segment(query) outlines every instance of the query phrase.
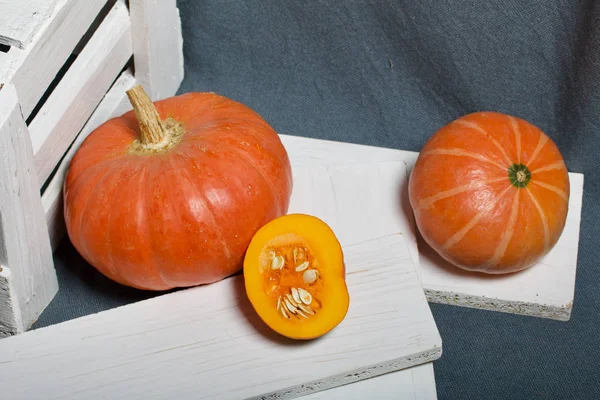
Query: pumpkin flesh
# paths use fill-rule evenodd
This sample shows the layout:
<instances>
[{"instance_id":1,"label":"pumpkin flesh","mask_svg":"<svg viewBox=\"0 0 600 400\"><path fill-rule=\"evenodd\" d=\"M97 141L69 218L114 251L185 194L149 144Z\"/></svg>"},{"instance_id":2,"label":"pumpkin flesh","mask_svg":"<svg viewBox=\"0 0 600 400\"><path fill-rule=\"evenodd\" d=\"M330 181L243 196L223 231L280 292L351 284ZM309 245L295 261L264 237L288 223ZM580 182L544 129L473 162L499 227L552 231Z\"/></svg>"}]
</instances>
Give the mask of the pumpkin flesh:
<instances>
[{"instance_id":1,"label":"pumpkin flesh","mask_svg":"<svg viewBox=\"0 0 600 400\"><path fill-rule=\"evenodd\" d=\"M442 258L463 269L495 274L515 272L529 267L549 252L559 239L565 224L568 209L569 187L568 172L558 148L541 130L524 120L500 113L482 112L461 117L442 128L431 137L422 149L411 173L409 184L409 195L417 226L422 237Z\"/></svg>"},{"instance_id":2,"label":"pumpkin flesh","mask_svg":"<svg viewBox=\"0 0 600 400\"><path fill-rule=\"evenodd\" d=\"M108 121L91 133L82 144L71 161L64 185L65 217L68 234L74 246L87 261L106 276L122 284L142 289L161 290L215 282L240 270L247 245L258 228L273 219L286 213L292 188L291 168L287 154L277 134L258 114L241 104L212 93L189 93L153 103L169 137L161 146L146 146L142 143L144 126L140 126L135 110ZM150 140L161 144L161 137Z\"/></svg>"},{"instance_id":3,"label":"pumpkin flesh","mask_svg":"<svg viewBox=\"0 0 600 400\"><path fill-rule=\"evenodd\" d=\"M260 229L250 243L244 262L244 277L247 296L260 318L273 330L287 337L297 339L311 339L324 335L340 323L346 315L349 305L349 296L345 280L345 268L342 249L332 230L321 220L312 216L301 214L290 214L271 221ZM307 302L298 301L297 292L307 291L310 295ZM279 256L283 262L278 265L274 259Z\"/></svg>"}]
</instances>

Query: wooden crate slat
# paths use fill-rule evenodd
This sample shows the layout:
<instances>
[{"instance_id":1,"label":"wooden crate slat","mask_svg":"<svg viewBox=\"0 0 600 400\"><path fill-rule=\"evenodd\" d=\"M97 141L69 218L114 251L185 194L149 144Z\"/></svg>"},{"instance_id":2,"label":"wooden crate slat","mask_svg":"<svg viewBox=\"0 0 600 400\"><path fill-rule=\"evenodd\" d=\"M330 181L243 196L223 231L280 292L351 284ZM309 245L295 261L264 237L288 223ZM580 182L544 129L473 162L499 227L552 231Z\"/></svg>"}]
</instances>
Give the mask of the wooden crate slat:
<instances>
[{"instance_id":1,"label":"wooden crate slat","mask_svg":"<svg viewBox=\"0 0 600 400\"><path fill-rule=\"evenodd\" d=\"M21 105L23 115L27 119L49 85L53 80L83 35L97 16L108 0L59 0L55 7L52 15L39 29L37 34L25 50L11 48L7 54L9 58L4 67L0 72L0 83L12 83L16 87ZM15 4L20 4L22 0L18 0Z\"/></svg>"},{"instance_id":2,"label":"wooden crate slat","mask_svg":"<svg viewBox=\"0 0 600 400\"><path fill-rule=\"evenodd\" d=\"M135 85L136 81L130 68L122 73L102 100L77 137L61 162L55 174L42 195L42 203L44 208L53 251L55 251L64 236L65 232L63 212L62 191L65 176L70 162L80 145L91 132L97 127L109 119L130 110L131 106L125 92Z\"/></svg>"},{"instance_id":3,"label":"wooden crate slat","mask_svg":"<svg viewBox=\"0 0 600 400\"><path fill-rule=\"evenodd\" d=\"M0 51L0 86L2 86L3 82L1 78L2 76L2 71L6 70L8 67L10 58L7 53Z\"/></svg>"},{"instance_id":4,"label":"wooden crate slat","mask_svg":"<svg viewBox=\"0 0 600 400\"><path fill-rule=\"evenodd\" d=\"M308 162L301 167L302 171L310 166L311 174L294 174L294 191L290 201L289 213L304 211L316 215L320 215L338 234L338 238L342 244L351 244L397 232L405 233L405 239L415 265L419 266L419 252L415 233L416 229L409 204L403 200L407 195L408 176L405 163L401 161L392 161L379 163L338 165L326 166L317 164L311 167ZM373 207L384 212L372 212Z\"/></svg>"},{"instance_id":5,"label":"wooden crate slat","mask_svg":"<svg viewBox=\"0 0 600 400\"><path fill-rule=\"evenodd\" d=\"M184 73L181 26L179 11L176 5L176 0L129 0L130 8L134 53L134 60L136 68L136 79L145 89L152 100L160 100L175 94L183 78Z\"/></svg>"},{"instance_id":6,"label":"wooden crate slat","mask_svg":"<svg viewBox=\"0 0 600 400\"><path fill-rule=\"evenodd\" d=\"M14 46L20 49L26 49L31 43L34 37L40 28L51 16L58 0L0 0L0 44L4 44L10 46Z\"/></svg>"},{"instance_id":7,"label":"wooden crate slat","mask_svg":"<svg viewBox=\"0 0 600 400\"><path fill-rule=\"evenodd\" d=\"M390 373L354 383L307 395L301 397L301 400L365 400L363 399L384 400L392 399L399 400L437 400L437 394L433 363L428 363L403 370Z\"/></svg>"},{"instance_id":8,"label":"wooden crate slat","mask_svg":"<svg viewBox=\"0 0 600 400\"><path fill-rule=\"evenodd\" d=\"M119 1L113 7L93 36L59 83L29 127L31 133L37 171L41 186L49 176L108 89L132 55L131 31L128 11L125 5Z\"/></svg>"},{"instance_id":9,"label":"wooden crate slat","mask_svg":"<svg viewBox=\"0 0 600 400\"><path fill-rule=\"evenodd\" d=\"M7 336L23 332L30 327L57 292L58 284L54 268L51 247L38 187L29 133L19 107L17 93L13 85L7 84L0 91L0 170L0 270L0 336Z\"/></svg>"},{"instance_id":10,"label":"wooden crate slat","mask_svg":"<svg viewBox=\"0 0 600 400\"><path fill-rule=\"evenodd\" d=\"M318 340L301 342L287 340L274 333L260 321L250 305L245 294L243 276L235 276L216 283L175 292L0 340L0 386L5 396L14 400L37 398L51 393L53 397L74 399L143 397L150 399L176 398L213 399L238 399L276 392L288 398L326 389L432 361L441 355L441 340L417 278L414 265L402 235L391 235L344 248L351 303L347 316L336 328Z\"/></svg>"},{"instance_id":11,"label":"wooden crate slat","mask_svg":"<svg viewBox=\"0 0 600 400\"><path fill-rule=\"evenodd\" d=\"M401 161L405 163L408 170L411 170L418 157L418 152L359 144L284 134L279 134L289 153L293 156L290 160L293 165L300 166L305 166L317 164L326 165L354 164L368 162L386 162Z\"/></svg>"}]
</instances>

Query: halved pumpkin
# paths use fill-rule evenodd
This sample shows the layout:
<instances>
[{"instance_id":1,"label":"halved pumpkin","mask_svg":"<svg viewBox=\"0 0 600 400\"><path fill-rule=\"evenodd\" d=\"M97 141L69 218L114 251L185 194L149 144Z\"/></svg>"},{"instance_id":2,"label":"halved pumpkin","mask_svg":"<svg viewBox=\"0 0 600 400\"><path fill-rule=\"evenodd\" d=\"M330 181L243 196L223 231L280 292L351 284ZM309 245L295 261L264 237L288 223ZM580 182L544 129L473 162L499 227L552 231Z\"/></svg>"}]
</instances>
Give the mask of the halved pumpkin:
<instances>
[{"instance_id":1,"label":"halved pumpkin","mask_svg":"<svg viewBox=\"0 0 600 400\"><path fill-rule=\"evenodd\" d=\"M261 227L254 236L246 252L243 269L247 296L258 315L270 328L284 336L295 339L311 339L321 336L330 331L344 319L349 307L349 295L345 279L345 266L342 248L332 229L322 220L314 216L303 214L289 214L273 220Z\"/></svg>"}]
</instances>

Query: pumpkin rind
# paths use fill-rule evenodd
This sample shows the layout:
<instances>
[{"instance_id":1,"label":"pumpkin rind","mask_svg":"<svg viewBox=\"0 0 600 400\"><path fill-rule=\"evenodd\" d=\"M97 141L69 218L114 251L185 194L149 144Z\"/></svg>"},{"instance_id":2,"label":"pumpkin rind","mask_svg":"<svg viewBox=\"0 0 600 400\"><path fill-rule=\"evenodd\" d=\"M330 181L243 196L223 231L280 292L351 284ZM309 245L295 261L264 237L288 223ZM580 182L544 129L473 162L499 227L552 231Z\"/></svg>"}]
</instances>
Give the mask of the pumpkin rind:
<instances>
[{"instance_id":1,"label":"pumpkin rind","mask_svg":"<svg viewBox=\"0 0 600 400\"><path fill-rule=\"evenodd\" d=\"M409 183L409 197L419 232L423 238L442 258L462 269L493 274L516 272L532 266L551 250L560 237L566 221L570 189L568 172L561 154L554 142L537 127L520 118L496 112L478 112L461 117L438 130L424 145L411 172Z\"/></svg>"},{"instance_id":2,"label":"pumpkin rind","mask_svg":"<svg viewBox=\"0 0 600 400\"><path fill-rule=\"evenodd\" d=\"M312 339L323 335L335 328L344 318L349 307L350 299L345 280L345 268L342 248L331 228L324 222L316 217L303 214L290 214L278 218L261 227L250 243L244 261L244 278L247 297L260 318L273 330L284 336L295 339ZM278 308L278 299L290 293L292 288L310 291L314 302L319 302L314 315L299 316L288 312L289 318L285 317ZM318 270L318 280L309 284L303 281L304 270L296 271L297 266L301 270L304 259L294 262L293 248L304 248L313 256L305 258L310 260L310 267ZM274 251L285 256L285 263L281 269L273 270L271 264L274 254L269 255L269 251Z\"/></svg>"},{"instance_id":3,"label":"pumpkin rind","mask_svg":"<svg viewBox=\"0 0 600 400\"><path fill-rule=\"evenodd\" d=\"M291 168L287 153L276 132L254 111L242 104L213 93L189 93L154 102L161 120L178 122L185 133L170 147L141 154L132 144L140 139L141 132L134 110L101 125L86 138L71 161L64 185L64 213L68 235L75 248L89 263L109 278L125 285L147 290L161 290L212 283L239 271L242 267L244 253L253 235L262 225L286 213L292 189Z\"/></svg>"}]
</instances>

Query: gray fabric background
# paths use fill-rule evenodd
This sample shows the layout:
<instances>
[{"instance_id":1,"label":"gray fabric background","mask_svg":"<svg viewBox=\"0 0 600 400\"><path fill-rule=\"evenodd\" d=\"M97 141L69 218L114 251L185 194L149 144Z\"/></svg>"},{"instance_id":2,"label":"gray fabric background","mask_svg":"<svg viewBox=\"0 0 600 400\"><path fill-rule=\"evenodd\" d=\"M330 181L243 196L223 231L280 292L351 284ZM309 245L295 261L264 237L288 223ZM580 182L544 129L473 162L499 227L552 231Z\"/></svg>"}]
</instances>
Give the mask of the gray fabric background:
<instances>
[{"instance_id":1,"label":"gray fabric background","mask_svg":"<svg viewBox=\"0 0 600 400\"><path fill-rule=\"evenodd\" d=\"M536 124L557 142L570 170L586 174L576 293L571 321L563 322L455 307L430 304L443 339L443 357L435 363L438 397L444 399L600 399L600 282L598 237L600 221L597 154L600 148L600 0L512 0L332 1L270 1L178 0L183 21L186 76L180 91L213 91L243 102L260 113L279 133L337 140L418 151L430 134L459 115L478 110L493 110L513 114ZM147 298L152 295L118 286L99 275L76 254L67 240L55 255L61 290L34 328Z\"/></svg>"}]
</instances>

